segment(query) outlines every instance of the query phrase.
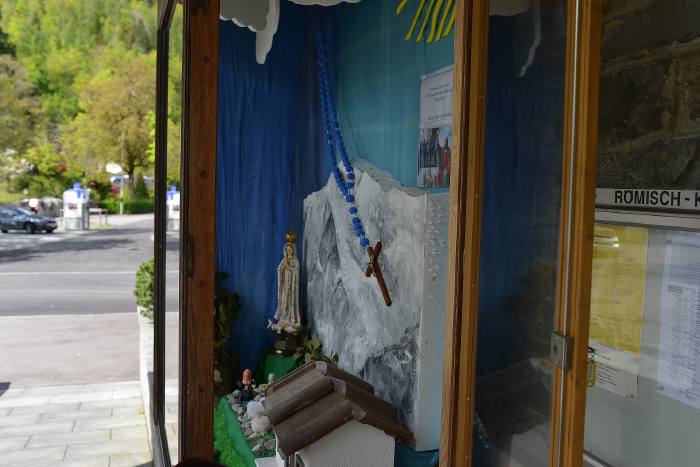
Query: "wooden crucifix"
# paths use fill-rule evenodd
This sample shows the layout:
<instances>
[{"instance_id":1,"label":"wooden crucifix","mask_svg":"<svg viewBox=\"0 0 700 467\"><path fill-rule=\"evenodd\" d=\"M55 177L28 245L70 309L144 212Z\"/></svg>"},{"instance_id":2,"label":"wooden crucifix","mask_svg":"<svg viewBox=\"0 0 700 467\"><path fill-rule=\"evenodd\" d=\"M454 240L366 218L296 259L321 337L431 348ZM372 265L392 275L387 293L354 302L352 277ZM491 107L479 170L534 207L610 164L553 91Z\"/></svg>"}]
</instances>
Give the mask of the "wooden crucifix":
<instances>
[{"instance_id":1,"label":"wooden crucifix","mask_svg":"<svg viewBox=\"0 0 700 467\"><path fill-rule=\"evenodd\" d=\"M378 258L382 248L382 242L377 242L374 247L370 246L367 247L367 251L369 256L369 262L365 273L366 277L375 276L379 285L386 306L392 306L392 301L390 295L382 274L381 268L378 261Z\"/></svg>"}]
</instances>

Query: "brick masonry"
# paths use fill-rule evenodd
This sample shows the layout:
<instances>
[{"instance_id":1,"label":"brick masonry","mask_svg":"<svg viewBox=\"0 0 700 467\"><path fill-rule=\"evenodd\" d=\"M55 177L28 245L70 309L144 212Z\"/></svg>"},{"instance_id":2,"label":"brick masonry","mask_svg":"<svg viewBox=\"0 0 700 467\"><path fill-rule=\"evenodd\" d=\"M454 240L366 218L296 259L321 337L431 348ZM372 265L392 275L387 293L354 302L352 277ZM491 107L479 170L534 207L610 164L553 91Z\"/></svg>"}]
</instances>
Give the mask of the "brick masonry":
<instances>
[{"instance_id":1,"label":"brick masonry","mask_svg":"<svg viewBox=\"0 0 700 467\"><path fill-rule=\"evenodd\" d=\"M603 24L599 136L598 188L612 188L700 189L700 22L700 2L691 0L617 0L606 2Z\"/></svg>"}]
</instances>

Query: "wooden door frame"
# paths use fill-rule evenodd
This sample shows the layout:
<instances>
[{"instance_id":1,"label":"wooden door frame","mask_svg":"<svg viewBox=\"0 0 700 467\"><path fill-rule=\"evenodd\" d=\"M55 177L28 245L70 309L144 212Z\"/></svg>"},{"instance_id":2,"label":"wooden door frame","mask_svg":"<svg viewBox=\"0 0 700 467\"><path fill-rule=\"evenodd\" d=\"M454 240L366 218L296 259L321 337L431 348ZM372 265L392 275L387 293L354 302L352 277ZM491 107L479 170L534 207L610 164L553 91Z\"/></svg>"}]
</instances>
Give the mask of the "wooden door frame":
<instances>
[{"instance_id":1,"label":"wooden door frame","mask_svg":"<svg viewBox=\"0 0 700 467\"><path fill-rule=\"evenodd\" d=\"M440 466L468 467L472 466L473 430L475 402L478 301L482 207L488 40L489 0L461 0L457 4L455 42L455 62L453 102L453 130L455 150L451 170L455 176L450 188L449 255L446 296L443 401L441 427ZM556 457L560 456L563 467L578 467L582 466L585 413L586 379L596 165L601 21L601 0L580 0L578 15L568 14L564 154L574 153L573 174L566 163L563 171L562 202L562 219L571 214L571 224L562 222L560 238L569 238L569 225L571 232L569 247L559 255L559 272L565 265L568 269L568 304L564 304L563 279L558 280L557 330L573 338L573 363L568 371L556 370L552 385L557 388L565 377L562 403L553 397L551 466L556 466ZM558 420L560 412L563 416L561 452L558 451ZM567 0L567 12L574 12L577 0ZM564 312L568 305L569 317L566 329L562 329ZM573 185L571 204L566 191ZM572 79L574 69L578 69L577 80ZM578 42L573 40L578 26Z\"/></svg>"},{"instance_id":2,"label":"wooden door frame","mask_svg":"<svg viewBox=\"0 0 700 467\"><path fill-rule=\"evenodd\" d=\"M571 14L568 30L566 109L565 134L570 136L565 139L565 154L572 150L575 155L573 167L565 166L563 193L572 185L571 210L568 201L562 203L562 218L570 211L571 221L570 245L568 265L564 254L560 254L560 268L568 267L569 290L568 303L564 302L564 294L559 292L557 330L572 338L572 365L570 370L565 372L557 369L554 384L558 383L564 378L563 406L559 407L555 401L554 413L562 412L562 427L553 422L552 466L556 465L555 451L560 450L560 465L568 467L581 467L583 462L589 330L595 202L595 192L598 146L598 121L602 19L602 0L581 0L578 13L579 23L578 52L574 54L574 44L572 38L575 25ZM573 12L576 4L575 0L569 0L567 10ZM569 235L566 225L562 225L561 239ZM557 432L561 433L561 448L556 444ZM577 76L572 76L573 68L578 68ZM562 318L568 309L568 321ZM566 176L574 169L571 177ZM574 104L577 111L572 111Z\"/></svg>"},{"instance_id":3,"label":"wooden door frame","mask_svg":"<svg viewBox=\"0 0 700 467\"><path fill-rule=\"evenodd\" d=\"M153 409L153 450L155 459L163 465L170 465L164 425L165 261L165 206L167 147L168 33L176 1L183 4L183 81L181 167L180 259L179 270L180 316L179 407L178 452L181 459L196 457L213 459L213 416L214 404L213 381L213 327L215 256L217 107L219 27L219 0L159 0L158 11L157 93L156 112L156 207L154 245L155 253L155 316L154 335L155 339Z\"/></svg>"},{"instance_id":4,"label":"wooden door frame","mask_svg":"<svg viewBox=\"0 0 700 467\"><path fill-rule=\"evenodd\" d=\"M179 450L181 458L200 457L213 459L214 364L213 331L215 268L217 111L219 44L219 0L184 0L183 57L183 106L181 187L183 199L181 211L180 316L180 409Z\"/></svg>"}]
</instances>

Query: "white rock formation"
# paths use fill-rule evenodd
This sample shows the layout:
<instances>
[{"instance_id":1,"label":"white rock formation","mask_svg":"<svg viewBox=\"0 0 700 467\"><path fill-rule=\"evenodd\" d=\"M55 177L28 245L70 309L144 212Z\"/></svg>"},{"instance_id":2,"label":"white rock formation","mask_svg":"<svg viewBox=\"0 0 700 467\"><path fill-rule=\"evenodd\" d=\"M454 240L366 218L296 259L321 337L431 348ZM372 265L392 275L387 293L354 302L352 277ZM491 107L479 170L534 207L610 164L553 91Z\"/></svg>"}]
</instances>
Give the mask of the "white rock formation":
<instances>
[{"instance_id":1,"label":"white rock formation","mask_svg":"<svg viewBox=\"0 0 700 467\"><path fill-rule=\"evenodd\" d=\"M366 278L364 274L368 257L365 249L361 248L351 224L348 207L331 176L325 187L304 200L304 271L307 288L307 317L314 336L322 339L325 353L338 353L340 367L369 381L377 389L378 395L392 403L400 411L400 420L415 433L417 450L437 449L439 442L444 320L444 276L446 268L448 193L428 193L421 189L403 187L386 172L380 171L364 161L355 161L356 184L355 195L360 217L370 242L382 241L383 247L379 261L394 304L390 307L385 306L375 278Z\"/></svg>"}]
</instances>

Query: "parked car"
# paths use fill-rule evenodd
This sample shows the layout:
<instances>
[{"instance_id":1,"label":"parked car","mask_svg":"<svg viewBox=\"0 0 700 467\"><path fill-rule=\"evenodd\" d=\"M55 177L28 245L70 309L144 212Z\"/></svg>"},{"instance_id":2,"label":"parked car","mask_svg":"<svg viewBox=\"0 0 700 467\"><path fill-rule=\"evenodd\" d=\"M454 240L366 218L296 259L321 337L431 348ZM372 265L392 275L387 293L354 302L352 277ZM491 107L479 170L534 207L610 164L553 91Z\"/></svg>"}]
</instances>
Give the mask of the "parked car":
<instances>
[{"instance_id":1,"label":"parked car","mask_svg":"<svg viewBox=\"0 0 700 467\"><path fill-rule=\"evenodd\" d=\"M19 207L11 206L0 206L0 231L5 234L10 230L23 230L28 233L32 234L37 232L44 231L47 233L51 233L57 228L57 224L55 220L47 217L38 216L27 210Z\"/></svg>"}]
</instances>

